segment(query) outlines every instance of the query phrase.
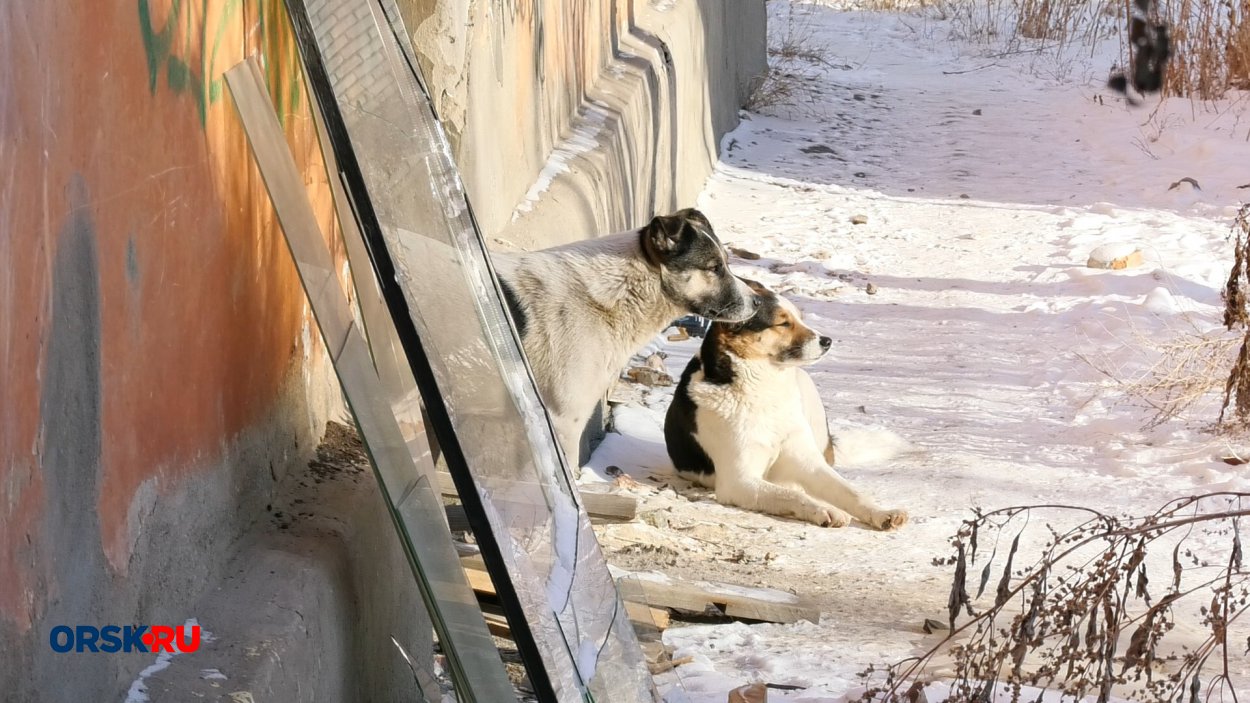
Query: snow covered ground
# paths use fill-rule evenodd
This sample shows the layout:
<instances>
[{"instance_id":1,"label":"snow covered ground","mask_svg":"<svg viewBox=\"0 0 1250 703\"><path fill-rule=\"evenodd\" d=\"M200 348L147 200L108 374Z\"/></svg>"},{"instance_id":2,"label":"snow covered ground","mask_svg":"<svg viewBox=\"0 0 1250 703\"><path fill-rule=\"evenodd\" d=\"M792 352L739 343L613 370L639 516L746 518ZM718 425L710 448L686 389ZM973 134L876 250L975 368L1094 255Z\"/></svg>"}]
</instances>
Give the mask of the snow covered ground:
<instances>
[{"instance_id":1,"label":"snow covered ground","mask_svg":"<svg viewBox=\"0 0 1250 703\"><path fill-rule=\"evenodd\" d=\"M801 104L750 114L726 140L724 160L698 201L724 241L762 257L735 261L736 272L774 286L801 307L809 323L836 339L832 352L811 369L835 427L884 427L903 435L921 450L882 465L847 467L842 472L888 507L907 508L912 523L893 533L854 528L825 529L727 508L673 477L660 430L672 388L642 389L636 403L616 407L613 433L589 461L588 481L607 480L606 467L616 465L642 483L643 520L599 529L611 562L621 567L789 590L815 600L825 613L820 623L792 625L706 625L675 627L664 636L677 655L695 658L663 679L670 701L723 702L730 687L756 680L803 688L769 693L772 700L840 701L857 686L856 671L914 654L935 639L919 630L925 617L943 618L951 569L932 565L971 508L1049 502L1080 504L1116 513L1144 513L1175 497L1205 490L1250 490L1250 471L1217 460L1229 452L1228 440L1203 432L1211 402L1191 422L1177 421L1143 431L1152 413L1113 380L1134 380L1150 363L1157 343L1219 328L1222 284L1230 263L1227 233L1239 202L1250 196L1250 118L1242 100L1207 106L1176 99L1132 109L1102 86L1119 46L1114 39L1054 79L1041 52L986 57L984 49L949 40L943 22L914 15L843 11L801 4L811 41L828 49L828 65L811 65ZM1102 244L1139 246L1146 263L1121 272L1086 268L1088 253ZM678 376L699 340L670 344L660 339L671 375ZM772 0L773 21L792 6Z\"/></svg>"}]
</instances>

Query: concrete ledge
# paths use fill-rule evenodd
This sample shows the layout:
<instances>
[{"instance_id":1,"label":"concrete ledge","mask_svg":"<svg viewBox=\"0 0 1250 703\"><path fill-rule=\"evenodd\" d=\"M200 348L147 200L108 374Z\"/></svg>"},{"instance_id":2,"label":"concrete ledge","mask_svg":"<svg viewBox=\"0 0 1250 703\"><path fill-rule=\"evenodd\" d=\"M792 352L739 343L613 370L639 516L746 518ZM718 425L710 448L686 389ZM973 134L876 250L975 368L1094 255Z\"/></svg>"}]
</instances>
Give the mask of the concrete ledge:
<instances>
[{"instance_id":1,"label":"concrete ledge","mask_svg":"<svg viewBox=\"0 0 1250 703\"><path fill-rule=\"evenodd\" d=\"M139 681L150 701L318 701L438 699L438 687L431 666L432 636L425 611L371 472L350 432L333 424L309 469L287 476L264 521L245 537L225 576L192 612L203 629L210 634L198 652L173 656L165 668L142 675Z\"/></svg>"},{"instance_id":2,"label":"concrete ledge","mask_svg":"<svg viewBox=\"0 0 1250 703\"><path fill-rule=\"evenodd\" d=\"M738 111L754 80L766 68L766 15L764 3L715 0L558 0L499 9L495 3L465 3L452 0L400 0L400 6L440 115L452 139L458 163L483 231L501 247L535 249L639 226L656 213L690 205L715 165L720 138L737 124Z\"/></svg>"},{"instance_id":3,"label":"concrete ledge","mask_svg":"<svg viewBox=\"0 0 1250 703\"><path fill-rule=\"evenodd\" d=\"M641 226L655 214L691 206L716 164L720 138L737 125L739 108L766 62L765 4L715 2L639 3L614 39L613 61L587 92L586 100L570 129L552 151L536 181L497 236L502 240L528 250Z\"/></svg>"}]
</instances>

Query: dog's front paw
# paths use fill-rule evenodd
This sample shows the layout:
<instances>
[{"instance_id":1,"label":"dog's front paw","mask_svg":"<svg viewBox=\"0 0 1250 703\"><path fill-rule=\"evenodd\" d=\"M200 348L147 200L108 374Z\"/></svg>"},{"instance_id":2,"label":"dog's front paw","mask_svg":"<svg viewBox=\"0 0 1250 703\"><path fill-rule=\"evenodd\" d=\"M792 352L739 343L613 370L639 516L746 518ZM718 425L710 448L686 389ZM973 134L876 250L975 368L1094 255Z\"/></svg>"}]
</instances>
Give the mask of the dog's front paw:
<instances>
[{"instance_id":1,"label":"dog's front paw","mask_svg":"<svg viewBox=\"0 0 1250 703\"><path fill-rule=\"evenodd\" d=\"M807 520L819 526L824 527L840 528L849 525L853 518L849 513L835 507L830 506L813 509L812 513Z\"/></svg>"},{"instance_id":2,"label":"dog's front paw","mask_svg":"<svg viewBox=\"0 0 1250 703\"><path fill-rule=\"evenodd\" d=\"M885 531L892 530L901 527L906 524L909 518L907 512L903 510L873 510L871 524L876 529Z\"/></svg>"}]
</instances>

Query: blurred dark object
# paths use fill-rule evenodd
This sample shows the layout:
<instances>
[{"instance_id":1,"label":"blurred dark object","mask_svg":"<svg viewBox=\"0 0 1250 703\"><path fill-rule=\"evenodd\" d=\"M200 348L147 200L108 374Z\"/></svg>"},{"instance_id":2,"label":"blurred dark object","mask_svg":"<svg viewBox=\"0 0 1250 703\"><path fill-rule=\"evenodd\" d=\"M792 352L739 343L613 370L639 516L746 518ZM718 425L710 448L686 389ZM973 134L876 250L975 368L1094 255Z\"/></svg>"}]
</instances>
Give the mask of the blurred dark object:
<instances>
[{"instance_id":1,"label":"blurred dark object","mask_svg":"<svg viewBox=\"0 0 1250 703\"><path fill-rule=\"evenodd\" d=\"M1157 20L1157 9L1154 0L1134 0L1129 23L1129 37L1131 50L1130 65L1127 72L1116 68L1108 81L1108 87L1127 96L1132 104L1136 102L1129 91L1130 79L1133 90L1142 95L1159 91L1163 88L1167 62L1171 55L1171 44L1168 27L1165 23Z\"/></svg>"},{"instance_id":2,"label":"blurred dark object","mask_svg":"<svg viewBox=\"0 0 1250 703\"><path fill-rule=\"evenodd\" d=\"M685 329L690 336L703 338L710 327L710 321L700 316L694 315L688 315L675 321L672 325L679 328Z\"/></svg>"}]
</instances>

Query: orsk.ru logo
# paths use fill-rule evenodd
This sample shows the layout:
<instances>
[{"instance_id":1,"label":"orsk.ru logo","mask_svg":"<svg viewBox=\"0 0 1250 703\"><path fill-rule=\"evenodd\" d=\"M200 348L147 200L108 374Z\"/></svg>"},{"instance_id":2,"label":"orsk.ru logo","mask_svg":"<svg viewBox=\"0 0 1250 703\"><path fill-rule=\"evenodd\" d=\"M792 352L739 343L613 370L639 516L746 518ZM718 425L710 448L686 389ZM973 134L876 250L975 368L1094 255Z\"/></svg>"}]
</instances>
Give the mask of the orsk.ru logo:
<instances>
[{"instance_id":1,"label":"orsk.ru logo","mask_svg":"<svg viewBox=\"0 0 1250 703\"><path fill-rule=\"evenodd\" d=\"M153 652L188 653L197 651L201 643L201 629L199 625L188 624L178 626L156 625L108 625L101 627L86 625L69 626L63 625L54 627L50 630L49 641L52 650L59 653L78 652L99 652L106 653L129 652Z\"/></svg>"}]
</instances>

